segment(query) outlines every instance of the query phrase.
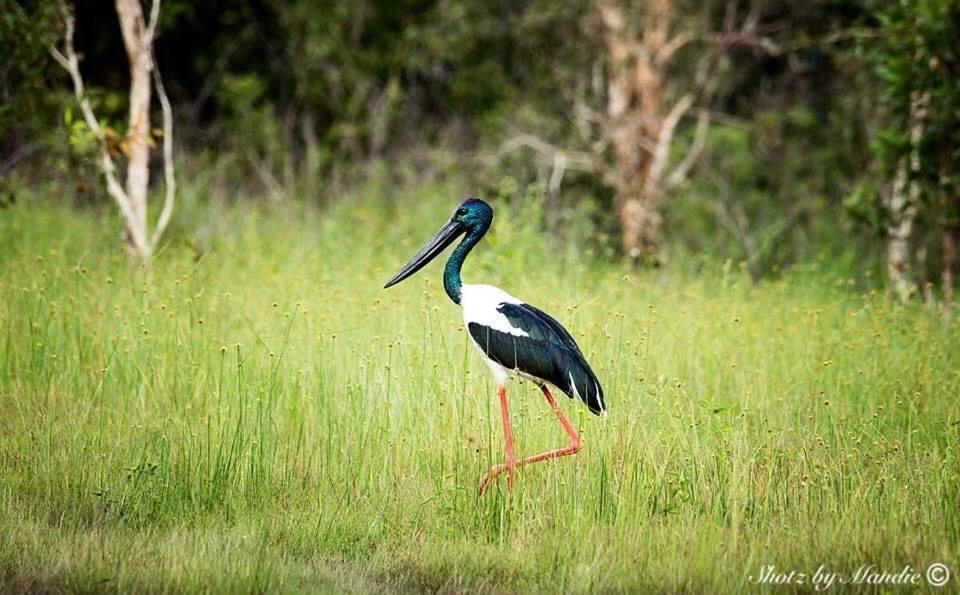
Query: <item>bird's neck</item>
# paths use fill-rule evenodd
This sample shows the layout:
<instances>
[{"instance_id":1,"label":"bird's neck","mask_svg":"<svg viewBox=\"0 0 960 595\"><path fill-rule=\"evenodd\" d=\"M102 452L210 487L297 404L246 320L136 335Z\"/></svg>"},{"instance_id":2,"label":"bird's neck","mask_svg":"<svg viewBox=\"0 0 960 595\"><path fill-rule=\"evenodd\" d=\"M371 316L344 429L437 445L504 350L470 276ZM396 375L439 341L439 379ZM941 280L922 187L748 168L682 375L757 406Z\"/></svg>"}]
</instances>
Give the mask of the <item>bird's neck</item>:
<instances>
[{"instance_id":1,"label":"bird's neck","mask_svg":"<svg viewBox=\"0 0 960 595\"><path fill-rule=\"evenodd\" d=\"M480 232L470 231L458 245L454 250L446 264L444 272L444 289L451 300L458 305L460 304L462 291L461 270L463 264L468 254L479 241L485 232Z\"/></svg>"}]
</instances>

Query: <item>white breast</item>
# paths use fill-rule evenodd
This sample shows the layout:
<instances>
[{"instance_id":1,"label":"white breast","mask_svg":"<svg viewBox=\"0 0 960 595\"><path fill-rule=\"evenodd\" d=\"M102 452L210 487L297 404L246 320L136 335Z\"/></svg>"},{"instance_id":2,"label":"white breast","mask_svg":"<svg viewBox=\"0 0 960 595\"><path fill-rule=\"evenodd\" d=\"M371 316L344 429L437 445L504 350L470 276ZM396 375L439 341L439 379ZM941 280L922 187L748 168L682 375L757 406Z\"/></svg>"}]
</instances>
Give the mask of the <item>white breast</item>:
<instances>
[{"instance_id":1,"label":"white breast","mask_svg":"<svg viewBox=\"0 0 960 595\"><path fill-rule=\"evenodd\" d=\"M523 302L510 294L496 287L488 285L465 285L461 288L461 303L464 319L467 324L475 323L506 333L518 336L530 336L527 332L520 328L514 327L506 317L496 309L503 303L522 304Z\"/></svg>"},{"instance_id":2,"label":"white breast","mask_svg":"<svg viewBox=\"0 0 960 595\"><path fill-rule=\"evenodd\" d=\"M518 336L530 336L527 332L522 329L514 327L506 317L496 309L503 303L520 304L524 302L496 287L488 285L464 285L461 289L461 303L465 324L476 323L503 332ZM471 342L491 370L498 385L503 386L513 371L507 369L490 359L469 333Z\"/></svg>"}]
</instances>

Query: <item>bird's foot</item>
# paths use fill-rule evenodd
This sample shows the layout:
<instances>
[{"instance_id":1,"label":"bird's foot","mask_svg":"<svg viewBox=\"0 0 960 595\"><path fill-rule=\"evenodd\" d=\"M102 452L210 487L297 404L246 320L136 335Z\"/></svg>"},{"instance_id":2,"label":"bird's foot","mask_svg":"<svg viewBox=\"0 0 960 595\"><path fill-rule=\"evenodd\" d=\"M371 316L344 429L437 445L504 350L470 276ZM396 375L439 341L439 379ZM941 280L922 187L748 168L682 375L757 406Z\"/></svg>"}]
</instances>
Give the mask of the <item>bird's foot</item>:
<instances>
[{"instance_id":1,"label":"bird's foot","mask_svg":"<svg viewBox=\"0 0 960 595\"><path fill-rule=\"evenodd\" d=\"M478 490L481 497L491 485L495 482L497 478L502 472L507 471L508 479L508 489L512 492L514 484L514 471L515 465L511 464L499 464L493 466L488 472L483 475L479 483Z\"/></svg>"}]
</instances>

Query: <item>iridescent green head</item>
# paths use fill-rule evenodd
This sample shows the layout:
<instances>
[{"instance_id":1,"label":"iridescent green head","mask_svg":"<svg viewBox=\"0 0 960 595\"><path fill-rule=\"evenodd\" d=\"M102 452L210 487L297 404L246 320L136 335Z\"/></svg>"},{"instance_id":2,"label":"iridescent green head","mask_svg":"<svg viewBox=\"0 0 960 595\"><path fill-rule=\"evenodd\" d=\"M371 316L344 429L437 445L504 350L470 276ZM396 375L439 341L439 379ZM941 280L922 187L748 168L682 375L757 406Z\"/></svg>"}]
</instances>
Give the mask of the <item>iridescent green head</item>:
<instances>
[{"instance_id":1,"label":"iridescent green head","mask_svg":"<svg viewBox=\"0 0 960 595\"><path fill-rule=\"evenodd\" d=\"M489 204L479 199L471 198L461 203L451 220L462 224L468 234L473 233L482 236L489 228L493 219L493 209Z\"/></svg>"},{"instance_id":2,"label":"iridescent green head","mask_svg":"<svg viewBox=\"0 0 960 595\"><path fill-rule=\"evenodd\" d=\"M387 282L384 288L388 288L413 275L436 257L459 236L467 234L447 264L444 277L444 286L453 301L459 303L461 283L459 273L464 260L469 251L489 229L493 219L493 208L481 199L471 198L460 204L449 221L426 243L396 275Z\"/></svg>"}]
</instances>

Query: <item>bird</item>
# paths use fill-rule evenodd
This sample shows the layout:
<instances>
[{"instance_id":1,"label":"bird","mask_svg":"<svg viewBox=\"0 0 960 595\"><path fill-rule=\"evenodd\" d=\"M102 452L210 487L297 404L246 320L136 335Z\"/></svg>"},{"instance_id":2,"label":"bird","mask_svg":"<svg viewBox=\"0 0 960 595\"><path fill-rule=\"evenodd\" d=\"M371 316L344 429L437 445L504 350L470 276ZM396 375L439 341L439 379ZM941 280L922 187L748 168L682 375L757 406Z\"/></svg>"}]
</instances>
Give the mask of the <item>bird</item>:
<instances>
[{"instance_id":1,"label":"bird","mask_svg":"<svg viewBox=\"0 0 960 595\"><path fill-rule=\"evenodd\" d=\"M489 230L493 220L493 208L483 200L471 197L459 204L453 215L417 253L384 285L385 290L412 276L439 255L459 237L463 237L445 264L442 286L450 300L462 308L463 317L470 339L491 371L497 388L504 438L505 461L494 466L481 477L478 488L482 495L506 471L508 491L514 490L514 471L520 467L577 453L581 447L581 440L575 428L554 399L549 386L555 387L572 398L579 398L594 415L606 416L607 409L601 384L572 335L555 319L541 310L492 285L464 284L461 279L461 270L468 255ZM539 387L568 438L567 446L520 459L515 454L506 387L509 379L517 375L528 379Z\"/></svg>"}]
</instances>

